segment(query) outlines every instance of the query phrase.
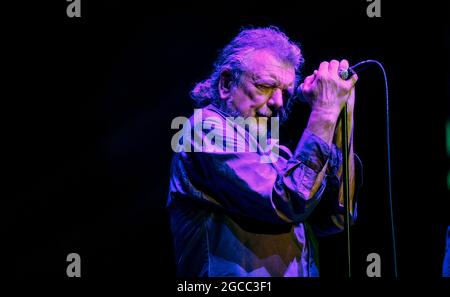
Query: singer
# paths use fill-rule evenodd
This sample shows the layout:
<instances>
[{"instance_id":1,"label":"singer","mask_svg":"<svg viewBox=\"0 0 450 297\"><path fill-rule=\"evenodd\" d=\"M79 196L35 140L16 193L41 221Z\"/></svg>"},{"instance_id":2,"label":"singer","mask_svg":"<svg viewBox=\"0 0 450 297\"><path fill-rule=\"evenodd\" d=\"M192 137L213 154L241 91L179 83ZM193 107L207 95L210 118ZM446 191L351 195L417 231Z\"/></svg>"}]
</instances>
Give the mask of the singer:
<instances>
[{"instance_id":1,"label":"singer","mask_svg":"<svg viewBox=\"0 0 450 297\"><path fill-rule=\"evenodd\" d=\"M210 127L201 131L197 138L205 139L209 148L199 151L193 150L176 152L173 157L167 206L170 218L178 277L236 276L260 277L267 276L319 277L316 236L326 236L343 230L344 218L343 202L340 113L344 105L348 104L350 199L351 223L356 219L356 198L361 179L362 164L353 152L353 116L355 96L356 73L347 81L339 77L339 72L350 67L347 60L324 62L299 85L299 71L304 61L299 45L292 41L276 27L243 29L221 52L208 79L198 83L190 93L198 108L202 108L202 127ZM260 162L264 150L251 151L215 149L219 141L228 141L237 134L244 134L246 142L251 142L252 135L244 129L214 129L227 126L226 118L239 116L245 119L278 117L282 122L289 114L286 108L288 100L296 100L296 93L301 94L311 107L308 123L294 150L290 151L277 137L277 131L267 131L267 142L278 147L279 156L272 162ZM198 133L193 122L191 134Z\"/></svg>"}]
</instances>

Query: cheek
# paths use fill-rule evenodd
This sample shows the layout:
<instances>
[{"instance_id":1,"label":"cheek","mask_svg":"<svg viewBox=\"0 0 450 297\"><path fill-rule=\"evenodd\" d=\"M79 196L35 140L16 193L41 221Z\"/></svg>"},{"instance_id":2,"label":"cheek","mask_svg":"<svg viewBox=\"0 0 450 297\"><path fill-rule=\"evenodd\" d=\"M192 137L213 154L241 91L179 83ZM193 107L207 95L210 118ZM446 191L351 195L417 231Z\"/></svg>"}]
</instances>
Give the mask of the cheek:
<instances>
[{"instance_id":1,"label":"cheek","mask_svg":"<svg viewBox=\"0 0 450 297\"><path fill-rule=\"evenodd\" d=\"M233 96L232 95L233 99L235 105L239 107L245 108L249 108L253 104L255 96L254 95L248 88L243 87L239 87L234 89Z\"/></svg>"},{"instance_id":2,"label":"cheek","mask_svg":"<svg viewBox=\"0 0 450 297\"><path fill-rule=\"evenodd\" d=\"M236 107L241 111L246 111L250 106L252 102L250 98L248 96L246 92L239 88L237 88L233 93L232 100L235 107Z\"/></svg>"},{"instance_id":3,"label":"cheek","mask_svg":"<svg viewBox=\"0 0 450 297\"><path fill-rule=\"evenodd\" d=\"M267 99L265 95L260 93L257 89L250 87L241 87L240 89L239 87L240 93L240 94L249 106L256 107L257 107L264 103Z\"/></svg>"},{"instance_id":4,"label":"cheek","mask_svg":"<svg viewBox=\"0 0 450 297\"><path fill-rule=\"evenodd\" d=\"M262 95L259 91L253 88L244 86L241 86L234 89L232 93L232 101L234 106L241 112L245 114L250 116L254 116L256 110L262 106L267 100L266 96Z\"/></svg>"}]
</instances>

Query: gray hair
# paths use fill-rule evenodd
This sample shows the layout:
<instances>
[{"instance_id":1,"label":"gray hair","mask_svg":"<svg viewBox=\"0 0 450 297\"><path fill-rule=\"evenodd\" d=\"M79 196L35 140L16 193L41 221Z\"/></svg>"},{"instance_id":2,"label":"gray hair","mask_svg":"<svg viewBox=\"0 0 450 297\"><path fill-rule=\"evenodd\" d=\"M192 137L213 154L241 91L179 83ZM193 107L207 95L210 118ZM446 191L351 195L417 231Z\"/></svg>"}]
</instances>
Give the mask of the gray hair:
<instances>
[{"instance_id":1,"label":"gray hair","mask_svg":"<svg viewBox=\"0 0 450 297\"><path fill-rule=\"evenodd\" d=\"M233 83L239 83L241 75L244 71L244 57L250 52L261 49L266 49L270 51L283 62L293 66L297 75L299 72L300 68L304 61L301 52L299 44L290 40L280 29L274 26L262 28L243 29L222 51L214 64L213 72L209 78L196 84L190 94L197 107L203 107L210 103L220 103L218 87L221 73L225 70L230 70ZM296 75L296 83L300 76Z\"/></svg>"}]
</instances>

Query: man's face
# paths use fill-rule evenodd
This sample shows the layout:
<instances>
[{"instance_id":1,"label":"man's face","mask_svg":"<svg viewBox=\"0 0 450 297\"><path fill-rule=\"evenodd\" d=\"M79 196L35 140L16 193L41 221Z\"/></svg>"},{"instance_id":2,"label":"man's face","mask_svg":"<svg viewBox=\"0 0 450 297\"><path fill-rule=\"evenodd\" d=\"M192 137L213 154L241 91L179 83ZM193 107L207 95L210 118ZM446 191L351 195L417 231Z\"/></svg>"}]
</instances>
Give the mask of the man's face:
<instances>
[{"instance_id":1,"label":"man's face","mask_svg":"<svg viewBox=\"0 0 450 297\"><path fill-rule=\"evenodd\" d=\"M265 50L259 50L248 55L245 60L245 70L241 77L240 83L232 87L229 93L228 104L241 115L248 117L250 116L255 117L261 116L268 117L277 115L278 111L282 108L286 101L294 93L295 72L294 68L290 65L284 63L278 59L271 53Z\"/></svg>"}]
</instances>

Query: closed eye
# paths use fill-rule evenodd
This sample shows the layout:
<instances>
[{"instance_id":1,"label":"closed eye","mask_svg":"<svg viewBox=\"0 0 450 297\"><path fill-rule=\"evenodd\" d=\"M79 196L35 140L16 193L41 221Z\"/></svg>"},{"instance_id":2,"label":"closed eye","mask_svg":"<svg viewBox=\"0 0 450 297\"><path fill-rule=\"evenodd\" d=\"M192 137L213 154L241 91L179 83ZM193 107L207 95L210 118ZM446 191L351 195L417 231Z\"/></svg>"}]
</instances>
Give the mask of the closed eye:
<instances>
[{"instance_id":1,"label":"closed eye","mask_svg":"<svg viewBox=\"0 0 450 297\"><path fill-rule=\"evenodd\" d=\"M257 87L257 88L263 91L273 90L276 86L269 85L259 84L255 86Z\"/></svg>"}]
</instances>

